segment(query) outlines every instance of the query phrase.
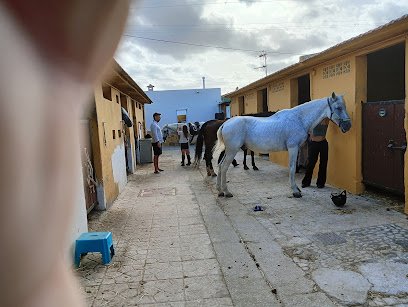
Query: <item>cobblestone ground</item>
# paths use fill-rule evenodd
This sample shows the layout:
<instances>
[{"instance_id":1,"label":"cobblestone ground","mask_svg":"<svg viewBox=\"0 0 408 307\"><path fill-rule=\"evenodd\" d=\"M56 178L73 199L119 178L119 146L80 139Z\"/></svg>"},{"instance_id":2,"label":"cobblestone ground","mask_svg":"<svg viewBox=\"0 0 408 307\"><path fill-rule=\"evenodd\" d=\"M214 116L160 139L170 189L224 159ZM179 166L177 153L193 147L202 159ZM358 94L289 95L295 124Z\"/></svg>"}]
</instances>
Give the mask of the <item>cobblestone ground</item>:
<instances>
[{"instance_id":1,"label":"cobblestone ground","mask_svg":"<svg viewBox=\"0 0 408 307\"><path fill-rule=\"evenodd\" d=\"M81 265L76 271L89 306L408 306L408 225L406 216L369 197L348 195L346 207L338 208L331 203L330 193L338 190L332 188L318 189L314 187L303 189L303 197L299 199L292 198L289 191L287 170L269 162L266 157L257 157L256 162L261 171L243 170L242 166L228 170L229 189L234 195L232 199L217 198L215 188L215 179L206 176L203 164L200 171L179 166L179 151L175 148L166 148L163 155L161 167L165 169L160 175L153 174L151 164L138 167L136 174L129 177L129 183L110 209L105 212L92 212L89 216L89 231L112 231L116 253L110 265L102 266L100 254L88 254L81 260ZM253 212L254 206L262 206L263 211ZM296 182L300 183L302 174L298 174Z\"/></svg>"}]
</instances>

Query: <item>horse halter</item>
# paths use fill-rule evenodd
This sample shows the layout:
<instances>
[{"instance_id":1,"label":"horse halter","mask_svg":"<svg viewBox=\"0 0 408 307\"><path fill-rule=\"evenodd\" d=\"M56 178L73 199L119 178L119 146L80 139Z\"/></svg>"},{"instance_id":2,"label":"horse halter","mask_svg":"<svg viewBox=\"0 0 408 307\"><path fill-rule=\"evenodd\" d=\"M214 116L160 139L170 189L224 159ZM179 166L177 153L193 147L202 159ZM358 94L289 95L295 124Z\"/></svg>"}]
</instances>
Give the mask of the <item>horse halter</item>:
<instances>
[{"instance_id":1,"label":"horse halter","mask_svg":"<svg viewBox=\"0 0 408 307\"><path fill-rule=\"evenodd\" d=\"M329 118L331 121L335 123L332 118L334 113L334 112L330 103L330 98L327 98L327 102L331 112L330 118ZM346 119L343 120L343 119L338 116L337 116L339 120L339 122L338 126L340 127L342 123L347 122L352 120L350 118Z\"/></svg>"}]
</instances>

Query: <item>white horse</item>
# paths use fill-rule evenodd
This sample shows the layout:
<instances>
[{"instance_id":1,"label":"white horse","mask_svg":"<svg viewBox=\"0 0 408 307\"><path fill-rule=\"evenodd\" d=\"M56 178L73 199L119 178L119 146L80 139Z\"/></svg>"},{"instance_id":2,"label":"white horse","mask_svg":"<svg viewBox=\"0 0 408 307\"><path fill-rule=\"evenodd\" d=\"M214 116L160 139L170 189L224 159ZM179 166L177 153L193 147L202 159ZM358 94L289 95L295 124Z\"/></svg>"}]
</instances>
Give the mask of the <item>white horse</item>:
<instances>
[{"instance_id":1,"label":"white horse","mask_svg":"<svg viewBox=\"0 0 408 307\"><path fill-rule=\"evenodd\" d=\"M162 129L162 132L164 140L170 135L177 135L177 131L183 127L181 126L187 125L189 129L189 132L191 136L189 142L191 144L195 144L200 127L205 123L203 122L196 122L194 123L173 123L164 125Z\"/></svg>"},{"instance_id":2,"label":"white horse","mask_svg":"<svg viewBox=\"0 0 408 307\"><path fill-rule=\"evenodd\" d=\"M301 192L295 182L296 161L298 153L299 147L308 138L308 132L321 122L324 118L328 118L333 122L340 127L343 133L347 132L351 127L351 121L349 116L342 96L337 96L333 92L331 97L314 100L295 107L291 109L282 110L269 117L264 118L256 117L240 116L234 117L224 123L217 131L217 143L214 150L214 155L225 149L225 155L219 165L219 175L217 178L217 188L219 192L219 196L232 197L232 194L228 190L226 182L226 173L237 152L244 145L250 150L261 153L268 153L274 151L289 151L289 178L293 196L298 198L302 196Z\"/></svg>"},{"instance_id":3,"label":"white horse","mask_svg":"<svg viewBox=\"0 0 408 307\"><path fill-rule=\"evenodd\" d=\"M173 124L167 124L162 127L162 133L164 140L165 141L168 136L171 135L177 135L178 128L180 124L176 123L171 123Z\"/></svg>"}]
</instances>

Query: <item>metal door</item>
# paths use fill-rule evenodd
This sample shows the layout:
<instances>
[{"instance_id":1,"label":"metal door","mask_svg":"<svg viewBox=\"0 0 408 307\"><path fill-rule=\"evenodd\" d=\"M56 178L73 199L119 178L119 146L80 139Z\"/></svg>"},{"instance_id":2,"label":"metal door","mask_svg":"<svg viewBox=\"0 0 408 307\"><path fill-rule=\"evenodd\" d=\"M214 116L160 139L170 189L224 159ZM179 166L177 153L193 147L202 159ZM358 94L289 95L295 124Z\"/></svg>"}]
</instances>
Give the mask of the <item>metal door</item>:
<instances>
[{"instance_id":1,"label":"metal door","mask_svg":"<svg viewBox=\"0 0 408 307\"><path fill-rule=\"evenodd\" d=\"M404 155L406 148L406 140L404 126L404 101L399 100L397 101L371 102L363 103L363 183L395 192L399 194L404 194Z\"/></svg>"}]
</instances>

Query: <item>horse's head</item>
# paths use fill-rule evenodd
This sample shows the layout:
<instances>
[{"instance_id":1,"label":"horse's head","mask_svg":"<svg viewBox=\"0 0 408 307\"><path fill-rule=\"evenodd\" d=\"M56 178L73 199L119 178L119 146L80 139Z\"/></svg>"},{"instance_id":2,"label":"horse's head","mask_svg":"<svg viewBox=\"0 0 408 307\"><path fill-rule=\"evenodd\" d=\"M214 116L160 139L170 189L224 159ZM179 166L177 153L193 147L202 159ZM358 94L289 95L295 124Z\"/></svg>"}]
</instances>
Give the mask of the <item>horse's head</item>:
<instances>
[{"instance_id":1,"label":"horse's head","mask_svg":"<svg viewBox=\"0 0 408 307\"><path fill-rule=\"evenodd\" d=\"M331 113L329 118L332 121L342 129L340 130L344 133L348 131L351 127L351 120L347 112L344 100L342 95L336 96L334 92L333 92L331 97L328 98L328 103L330 110Z\"/></svg>"},{"instance_id":2,"label":"horse's head","mask_svg":"<svg viewBox=\"0 0 408 307\"><path fill-rule=\"evenodd\" d=\"M200 125L200 123L198 122L193 123L195 124L189 123L188 122L189 127L189 131L192 136L197 135L199 131Z\"/></svg>"}]
</instances>

